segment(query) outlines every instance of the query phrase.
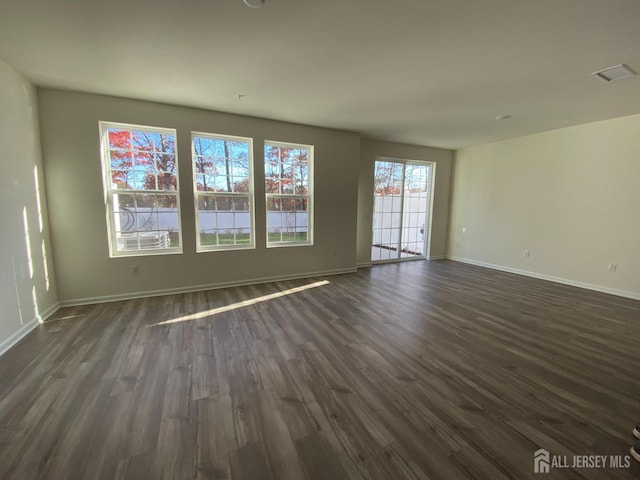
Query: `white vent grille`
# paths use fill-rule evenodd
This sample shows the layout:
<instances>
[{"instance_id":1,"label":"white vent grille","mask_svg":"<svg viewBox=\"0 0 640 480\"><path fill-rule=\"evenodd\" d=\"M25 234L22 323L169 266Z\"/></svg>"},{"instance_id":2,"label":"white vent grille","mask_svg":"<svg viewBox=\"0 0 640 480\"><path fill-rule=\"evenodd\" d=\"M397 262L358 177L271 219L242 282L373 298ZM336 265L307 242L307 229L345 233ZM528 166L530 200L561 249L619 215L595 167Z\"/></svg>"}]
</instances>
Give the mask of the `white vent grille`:
<instances>
[{"instance_id":1,"label":"white vent grille","mask_svg":"<svg viewBox=\"0 0 640 480\"><path fill-rule=\"evenodd\" d=\"M608 82L630 77L637 74L626 65L622 64L614 66L593 73L592 75L596 76Z\"/></svg>"}]
</instances>

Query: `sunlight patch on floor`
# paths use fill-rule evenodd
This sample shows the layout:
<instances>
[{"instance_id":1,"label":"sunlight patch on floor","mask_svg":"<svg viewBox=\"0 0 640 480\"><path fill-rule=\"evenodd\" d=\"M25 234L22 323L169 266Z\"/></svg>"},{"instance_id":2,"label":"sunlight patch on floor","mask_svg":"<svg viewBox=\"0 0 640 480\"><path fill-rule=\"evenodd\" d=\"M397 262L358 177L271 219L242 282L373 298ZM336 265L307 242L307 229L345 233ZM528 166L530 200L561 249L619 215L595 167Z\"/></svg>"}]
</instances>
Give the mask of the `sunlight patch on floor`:
<instances>
[{"instance_id":1,"label":"sunlight patch on floor","mask_svg":"<svg viewBox=\"0 0 640 480\"><path fill-rule=\"evenodd\" d=\"M289 295L297 293L329 284L329 281L325 280L297 287L291 288L283 291L265 295L224 306L218 307L208 310L198 312L173 319L153 324L149 326L159 326L201 319L207 317L241 308Z\"/></svg>"}]
</instances>

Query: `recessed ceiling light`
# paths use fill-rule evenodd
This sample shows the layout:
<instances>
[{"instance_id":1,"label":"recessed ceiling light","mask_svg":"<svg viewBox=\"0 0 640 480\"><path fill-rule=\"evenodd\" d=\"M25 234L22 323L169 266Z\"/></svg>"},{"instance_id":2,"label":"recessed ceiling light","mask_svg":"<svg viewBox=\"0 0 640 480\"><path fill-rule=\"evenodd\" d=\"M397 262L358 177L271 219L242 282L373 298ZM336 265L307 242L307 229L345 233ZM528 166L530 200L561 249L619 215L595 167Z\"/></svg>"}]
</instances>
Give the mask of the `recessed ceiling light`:
<instances>
[{"instance_id":1,"label":"recessed ceiling light","mask_svg":"<svg viewBox=\"0 0 640 480\"><path fill-rule=\"evenodd\" d=\"M626 64L620 64L615 66L611 67L592 73L594 75L608 82L618 80L636 75L636 73L630 69Z\"/></svg>"},{"instance_id":2,"label":"recessed ceiling light","mask_svg":"<svg viewBox=\"0 0 640 480\"><path fill-rule=\"evenodd\" d=\"M258 8L262 6L265 2L265 0L243 0L244 3L248 6L254 8Z\"/></svg>"},{"instance_id":3,"label":"recessed ceiling light","mask_svg":"<svg viewBox=\"0 0 640 480\"><path fill-rule=\"evenodd\" d=\"M496 118L496 120L504 120L511 119L512 117L512 115L508 114L501 114L503 115L498 115Z\"/></svg>"}]
</instances>

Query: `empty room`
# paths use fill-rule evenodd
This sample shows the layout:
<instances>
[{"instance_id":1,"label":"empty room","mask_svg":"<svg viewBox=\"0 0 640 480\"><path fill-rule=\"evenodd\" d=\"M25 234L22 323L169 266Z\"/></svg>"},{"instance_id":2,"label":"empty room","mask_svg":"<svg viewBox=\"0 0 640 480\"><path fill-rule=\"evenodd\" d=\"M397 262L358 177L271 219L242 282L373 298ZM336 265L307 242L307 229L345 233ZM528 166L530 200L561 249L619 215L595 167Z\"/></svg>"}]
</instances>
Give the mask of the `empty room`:
<instances>
[{"instance_id":1,"label":"empty room","mask_svg":"<svg viewBox=\"0 0 640 480\"><path fill-rule=\"evenodd\" d=\"M0 476L1 480L186 479L272 480L633 479L640 475L640 7L638 0L485 0L308 1L304 0L1 0L0 5Z\"/></svg>"}]
</instances>

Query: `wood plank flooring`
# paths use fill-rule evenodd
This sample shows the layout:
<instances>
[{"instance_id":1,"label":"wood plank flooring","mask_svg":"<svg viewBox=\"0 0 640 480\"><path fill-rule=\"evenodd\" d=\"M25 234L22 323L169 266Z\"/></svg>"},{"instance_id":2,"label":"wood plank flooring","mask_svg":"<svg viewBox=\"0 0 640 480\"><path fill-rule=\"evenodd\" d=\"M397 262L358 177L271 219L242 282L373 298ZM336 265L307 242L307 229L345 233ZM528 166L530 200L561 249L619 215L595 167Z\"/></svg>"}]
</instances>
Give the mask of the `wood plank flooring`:
<instances>
[{"instance_id":1,"label":"wood plank flooring","mask_svg":"<svg viewBox=\"0 0 640 480\"><path fill-rule=\"evenodd\" d=\"M554 470L548 475L533 474L533 452L542 447L557 455L626 455L632 442L631 429L640 416L640 302L448 261L380 265L351 274L61 309L50 321L0 358L0 479L238 479L242 480L439 479L631 479L640 476L640 466L633 461L629 469Z\"/></svg>"}]
</instances>

